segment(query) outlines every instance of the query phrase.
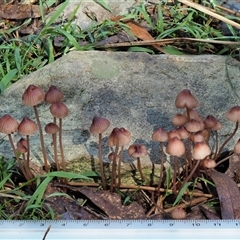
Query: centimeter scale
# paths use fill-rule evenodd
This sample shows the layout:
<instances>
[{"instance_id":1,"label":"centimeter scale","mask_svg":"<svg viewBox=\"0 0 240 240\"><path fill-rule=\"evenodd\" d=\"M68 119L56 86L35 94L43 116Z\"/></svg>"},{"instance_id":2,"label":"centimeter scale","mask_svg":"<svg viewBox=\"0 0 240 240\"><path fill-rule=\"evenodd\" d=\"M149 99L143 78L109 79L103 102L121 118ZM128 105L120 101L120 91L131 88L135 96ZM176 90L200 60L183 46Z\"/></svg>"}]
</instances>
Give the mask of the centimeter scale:
<instances>
[{"instance_id":1,"label":"centimeter scale","mask_svg":"<svg viewBox=\"0 0 240 240\"><path fill-rule=\"evenodd\" d=\"M15 240L21 239L42 240L48 228L50 229L45 238L47 240L60 240L62 239L69 240L82 239L80 240L97 239L146 239L202 239L228 239L240 239L240 220L51 220L39 220L35 221L31 220L0 220L0 240L16 239Z\"/></svg>"}]
</instances>

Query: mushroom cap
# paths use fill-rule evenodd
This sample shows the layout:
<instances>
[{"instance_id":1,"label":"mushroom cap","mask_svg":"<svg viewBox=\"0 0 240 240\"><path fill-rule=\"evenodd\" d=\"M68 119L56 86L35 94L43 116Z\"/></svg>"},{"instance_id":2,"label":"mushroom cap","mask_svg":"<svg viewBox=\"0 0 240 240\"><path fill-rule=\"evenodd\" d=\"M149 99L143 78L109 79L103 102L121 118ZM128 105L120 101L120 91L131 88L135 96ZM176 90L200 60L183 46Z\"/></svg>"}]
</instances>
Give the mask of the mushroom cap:
<instances>
[{"instance_id":1,"label":"mushroom cap","mask_svg":"<svg viewBox=\"0 0 240 240\"><path fill-rule=\"evenodd\" d=\"M17 131L19 125L18 121L13 118L13 117L8 114L6 114L0 118L0 132L6 134L10 134Z\"/></svg>"},{"instance_id":2,"label":"mushroom cap","mask_svg":"<svg viewBox=\"0 0 240 240\"><path fill-rule=\"evenodd\" d=\"M178 137L173 137L175 138L171 138L168 143L166 148L166 152L172 156L176 156L178 157L182 156L185 152L185 147L183 143Z\"/></svg>"},{"instance_id":3,"label":"mushroom cap","mask_svg":"<svg viewBox=\"0 0 240 240\"><path fill-rule=\"evenodd\" d=\"M184 126L180 126L177 130L177 131L179 134L181 139L186 139L190 137L191 135L186 129Z\"/></svg>"},{"instance_id":4,"label":"mushroom cap","mask_svg":"<svg viewBox=\"0 0 240 240\"><path fill-rule=\"evenodd\" d=\"M53 123L50 123L46 124L45 128L45 132L48 134L54 134L58 132L59 132L60 129L59 128L57 124Z\"/></svg>"},{"instance_id":5,"label":"mushroom cap","mask_svg":"<svg viewBox=\"0 0 240 240\"><path fill-rule=\"evenodd\" d=\"M38 128L36 123L27 117L24 117L20 123L18 127L18 130L19 134L24 135L30 135L34 134L37 130Z\"/></svg>"},{"instance_id":6,"label":"mushroom cap","mask_svg":"<svg viewBox=\"0 0 240 240\"><path fill-rule=\"evenodd\" d=\"M48 91L46 92L45 97L45 102L49 103L50 104L58 102L61 102L63 100L64 96L63 94L56 86L52 85L51 85Z\"/></svg>"},{"instance_id":7,"label":"mushroom cap","mask_svg":"<svg viewBox=\"0 0 240 240\"><path fill-rule=\"evenodd\" d=\"M26 139L22 138L17 142L17 151L21 153L26 153L28 149L28 143Z\"/></svg>"},{"instance_id":8,"label":"mushroom cap","mask_svg":"<svg viewBox=\"0 0 240 240\"><path fill-rule=\"evenodd\" d=\"M108 155L108 159L111 161L113 161L115 153L113 152L112 152ZM118 163L119 159L119 155L116 155L116 160Z\"/></svg>"},{"instance_id":9,"label":"mushroom cap","mask_svg":"<svg viewBox=\"0 0 240 240\"><path fill-rule=\"evenodd\" d=\"M162 128L161 127L157 128L153 133L152 136L152 140L155 141L160 142L164 142L168 141L168 136L167 132Z\"/></svg>"},{"instance_id":10,"label":"mushroom cap","mask_svg":"<svg viewBox=\"0 0 240 240\"><path fill-rule=\"evenodd\" d=\"M61 102L56 102L58 103L53 103L50 107L50 111L53 116L57 118L63 118L67 117L69 113L69 109L68 108L65 104Z\"/></svg>"},{"instance_id":11,"label":"mushroom cap","mask_svg":"<svg viewBox=\"0 0 240 240\"><path fill-rule=\"evenodd\" d=\"M192 154L193 159L197 160L201 160L210 155L211 154L211 150L209 146L204 142L199 142L195 144L193 149Z\"/></svg>"},{"instance_id":12,"label":"mushroom cap","mask_svg":"<svg viewBox=\"0 0 240 240\"><path fill-rule=\"evenodd\" d=\"M217 123L217 119L212 115L208 115L204 120L203 122L206 128L210 129L216 125Z\"/></svg>"},{"instance_id":13,"label":"mushroom cap","mask_svg":"<svg viewBox=\"0 0 240 240\"><path fill-rule=\"evenodd\" d=\"M218 119L216 123L210 130L215 131L222 129L223 125L222 124Z\"/></svg>"},{"instance_id":14,"label":"mushroom cap","mask_svg":"<svg viewBox=\"0 0 240 240\"><path fill-rule=\"evenodd\" d=\"M190 109L195 108L199 106L199 102L198 101L191 93L188 89L185 89L178 93L178 94L175 101L175 106L178 108L185 108Z\"/></svg>"},{"instance_id":15,"label":"mushroom cap","mask_svg":"<svg viewBox=\"0 0 240 240\"><path fill-rule=\"evenodd\" d=\"M191 137L190 137L192 142L196 143L199 142L205 142L205 139L200 130L199 132L197 132L191 135Z\"/></svg>"},{"instance_id":16,"label":"mushroom cap","mask_svg":"<svg viewBox=\"0 0 240 240\"><path fill-rule=\"evenodd\" d=\"M240 138L235 145L234 148L234 153L239 154L240 154Z\"/></svg>"},{"instance_id":17,"label":"mushroom cap","mask_svg":"<svg viewBox=\"0 0 240 240\"><path fill-rule=\"evenodd\" d=\"M178 131L179 130L170 130L168 133L168 139L172 139L172 138L176 137L180 139L181 139L181 137Z\"/></svg>"},{"instance_id":18,"label":"mushroom cap","mask_svg":"<svg viewBox=\"0 0 240 240\"><path fill-rule=\"evenodd\" d=\"M24 138L20 138L20 139L17 143L17 145L22 145L27 148L28 148L28 143L26 139Z\"/></svg>"},{"instance_id":19,"label":"mushroom cap","mask_svg":"<svg viewBox=\"0 0 240 240\"><path fill-rule=\"evenodd\" d=\"M130 143L131 139L131 133L129 131L122 127L123 128L114 128L108 138L108 144L110 147L119 145L117 146L121 147L124 146Z\"/></svg>"},{"instance_id":20,"label":"mushroom cap","mask_svg":"<svg viewBox=\"0 0 240 240\"><path fill-rule=\"evenodd\" d=\"M148 154L146 146L142 144L131 144L133 145L129 146L128 151L129 156L133 157L134 158L142 157L147 155Z\"/></svg>"},{"instance_id":21,"label":"mushroom cap","mask_svg":"<svg viewBox=\"0 0 240 240\"><path fill-rule=\"evenodd\" d=\"M227 111L226 116L227 119L234 122L240 122L240 106L235 106L231 108Z\"/></svg>"},{"instance_id":22,"label":"mushroom cap","mask_svg":"<svg viewBox=\"0 0 240 240\"><path fill-rule=\"evenodd\" d=\"M41 88L34 85L29 85L27 89L25 91L22 96L22 101L24 105L31 106L35 106L39 104L40 102L44 101L45 95L44 91Z\"/></svg>"},{"instance_id":23,"label":"mushroom cap","mask_svg":"<svg viewBox=\"0 0 240 240\"><path fill-rule=\"evenodd\" d=\"M177 114L175 115L174 115L172 119L172 123L173 125L178 127L184 125L187 121L187 119L185 115L181 114Z\"/></svg>"},{"instance_id":24,"label":"mushroom cap","mask_svg":"<svg viewBox=\"0 0 240 240\"><path fill-rule=\"evenodd\" d=\"M100 134L107 130L107 129L110 125L110 121L108 119L100 117L95 116L92 121L92 123L90 127L90 131L93 135Z\"/></svg>"},{"instance_id":25,"label":"mushroom cap","mask_svg":"<svg viewBox=\"0 0 240 240\"><path fill-rule=\"evenodd\" d=\"M208 158L206 160L205 158L202 162L202 167L207 168L211 169L209 168L215 168L216 167L216 163L215 160Z\"/></svg>"},{"instance_id":26,"label":"mushroom cap","mask_svg":"<svg viewBox=\"0 0 240 240\"><path fill-rule=\"evenodd\" d=\"M191 132L192 133L200 131L204 129L204 125L203 123L198 121L194 119L192 119L188 121L185 126L187 131Z\"/></svg>"},{"instance_id":27,"label":"mushroom cap","mask_svg":"<svg viewBox=\"0 0 240 240\"><path fill-rule=\"evenodd\" d=\"M202 118L197 111L198 110L192 109L190 109L188 110L190 118L189 120L192 119L194 119L198 121L202 122ZM186 117L188 117L187 111L186 111L182 114Z\"/></svg>"},{"instance_id":28,"label":"mushroom cap","mask_svg":"<svg viewBox=\"0 0 240 240\"><path fill-rule=\"evenodd\" d=\"M182 207L179 207L175 208L175 209L171 211L171 217L174 219L178 220L186 218L187 214L185 210L186 209L180 208Z\"/></svg>"}]
</instances>

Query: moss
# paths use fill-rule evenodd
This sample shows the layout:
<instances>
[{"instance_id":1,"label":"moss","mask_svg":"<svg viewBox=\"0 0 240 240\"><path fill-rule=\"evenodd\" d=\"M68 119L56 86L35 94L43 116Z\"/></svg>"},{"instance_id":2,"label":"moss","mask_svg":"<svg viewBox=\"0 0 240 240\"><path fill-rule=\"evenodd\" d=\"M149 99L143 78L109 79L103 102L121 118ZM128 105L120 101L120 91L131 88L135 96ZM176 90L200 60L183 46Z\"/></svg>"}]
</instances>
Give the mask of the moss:
<instances>
[{"instance_id":1,"label":"moss","mask_svg":"<svg viewBox=\"0 0 240 240\"><path fill-rule=\"evenodd\" d=\"M100 174L99 163L97 159L82 157L83 158L73 160L73 161L67 163L66 170L72 172L77 173L81 173L81 174L88 171L92 171L97 172ZM131 185L141 185L142 183L140 175L135 164L136 163L122 163L121 168L121 180L122 184ZM160 166L157 164L150 164L148 165L143 167L142 171L148 183L152 185L157 185L159 177L160 171L159 172ZM111 173L111 164L105 162L104 167L105 175L108 181L110 179ZM94 182L94 179L91 181Z\"/></svg>"}]
</instances>

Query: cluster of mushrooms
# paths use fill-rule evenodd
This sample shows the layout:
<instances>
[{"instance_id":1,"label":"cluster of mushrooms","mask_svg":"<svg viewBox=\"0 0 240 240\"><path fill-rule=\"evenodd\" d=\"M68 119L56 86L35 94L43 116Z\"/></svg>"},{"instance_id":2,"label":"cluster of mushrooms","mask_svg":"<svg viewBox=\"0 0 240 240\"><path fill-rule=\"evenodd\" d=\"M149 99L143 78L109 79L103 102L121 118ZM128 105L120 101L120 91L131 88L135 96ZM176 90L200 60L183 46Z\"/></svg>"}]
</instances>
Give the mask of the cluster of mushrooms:
<instances>
[{"instance_id":1,"label":"cluster of mushrooms","mask_svg":"<svg viewBox=\"0 0 240 240\"><path fill-rule=\"evenodd\" d=\"M62 142L62 119L69 115L69 110L67 106L62 102L64 97L62 92L52 85L46 93L39 87L34 85L29 85L25 91L22 96L22 101L25 106L33 107L36 119L36 123L28 117L24 117L20 123L18 121L8 114L6 114L0 118L0 132L8 135L11 146L18 163L20 169L27 181L31 180L34 177L30 169L30 145L29 136L34 134L39 129L40 140L44 163L44 169L47 173L50 169L45 146L44 141L42 129L37 108L37 105L44 101L50 105L50 111L53 117L53 122L48 123L45 127L46 133L52 135L54 150L54 158L56 165L57 170L63 169L64 171L66 170L63 147ZM12 133L17 132L22 136L15 146L12 137ZM57 141L56 136L57 132L59 136L59 145L61 156L61 164L59 163L57 151ZM19 157L19 152L22 156L22 158Z\"/></svg>"},{"instance_id":2,"label":"cluster of mushrooms","mask_svg":"<svg viewBox=\"0 0 240 240\"><path fill-rule=\"evenodd\" d=\"M172 124L176 127L168 132L160 127L155 130L152 135L152 140L160 143L160 174L157 189L159 190L162 185L165 158L165 154L169 154L173 159L173 168L172 185L173 193L177 193L189 180L199 175L199 171L210 171L222 162L216 162L224 147L236 133L240 119L240 106L235 106L229 109L226 114L226 118L231 121L235 122L235 129L220 147L218 141L218 131L223 128L221 122L212 115L207 115L204 120L199 114L196 109L199 105L198 101L191 93L188 89L184 89L176 96L175 103L176 108L185 110L184 112L176 114L172 119ZM126 129L122 127L120 128L114 128L108 138L108 146L116 149L108 155L112 163L110 190L113 190L121 185L121 163L123 155L123 150L131 141L131 133ZM102 133L109 127L110 123L108 119L100 117L94 117L89 131L94 135L99 135L99 159L101 175L101 181L103 189L107 189L102 157ZM128 147L128 154L132 157L137 159L137 167L143 183L147 183L146 178L142 172L140 158L148 154L146 146L142 144L133 144ZM240 139L236 144L234 148L235 153L240 153ZM210 135L215 139L214 146L210 147ZM179 163L180 159L184 161L184 166L180 168ZM177 180L180 179L180 174L182 180L181 185L177 184Z\"/></svg>"},{"instance_id":3,"label":"cluster of mushrooms","mask_svg":"<svg viewBox=\"0 0 240 240\"><path fill-rule=\"evenodd\" d=\"M222 128L222 124L213 115L209 115L204 119L199 115L196 109L199 105L198 101L191 93L188 89L183 89L177 96L175 100L175 107L185 111L177 114L171 119L175 129L167 131L160 127L155 130L152 134L152 140L158 142L160 146L160 174L157 189L159 190L163 183L163 176L165 156L168 153L173 159L173 163L172 189L175 194L186 183L197 175L201 171L205 171L215 168L218 163L216 162L224 147L234 135L238 128L238 123L240 120L240 106L235 106L229 109L226 114L226 118L231 121L235 122L235 129L220 147L218 144L218 131ZM27 181L34 178L29 166L30 156L30 145L29 136L39 130L42 151L44 163L44 169L47 173L50 169L45 147L42 130L37 109L37 105L44 101L50 105L50 111L54 120L45 126L45 131L52 136L54 152L54 160L58 171L62 170L65 171L66 167L62 142L62 119L68 116L69 110L67 106L62 102L64 97L62 92L55 86L51 86L46 94L41 88L31 84L25 91L22 96L22 101L24 105L33 107L37 123L25 116L20 123L8 114L5 115L0 118L0 132L8 135L12 148L20 169ZM102 152L102 134L107 130L110 125L110 121L104 117L95 116L90 127L90 132L94 135L99 135L99 161L102 187L105 191L109 187L112 192L121 185L121 163L123 156L124 147L128 146L128 155L137 159L137 167L143 184L148 184L148 180L142 171L140 158L147 155L148 151L145 145L135 143L129 146L131 139L131 133L123 127L118 128L114 127L108 138L108 146L113 150L108 157L112 162L112 166L110 182L110 186L106 183ZM17 132L22 136L15 146L12 137L13 132ZM234 152L240 154L240 139L234 147ZM215 139L215 145L210 147L209 141L212 134ZM184 177L179 188L177 182L184 173ZM180 169L179 160L185 160L183 168ZM57 146L59 146L61 161L58 158L58 150Z\"/></svg>"}]
</instances>

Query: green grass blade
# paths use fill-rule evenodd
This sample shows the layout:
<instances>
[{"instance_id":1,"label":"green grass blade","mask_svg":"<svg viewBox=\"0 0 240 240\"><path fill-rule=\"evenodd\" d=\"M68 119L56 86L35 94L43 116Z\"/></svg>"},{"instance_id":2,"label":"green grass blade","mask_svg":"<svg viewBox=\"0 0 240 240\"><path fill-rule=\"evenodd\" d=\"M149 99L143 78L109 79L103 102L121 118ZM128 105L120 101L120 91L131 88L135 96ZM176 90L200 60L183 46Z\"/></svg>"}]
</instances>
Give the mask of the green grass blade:
<instances>
[{"instance_id":1,"label":"green grass blade","mask_svg":"<svg viewBox=\"0 0 240 240\"><path fill-rule=\"evenodd\" d=\"M181 200L184 193L192 183L193 182L187 182L182 188L178 194L176 199L173 204L173 206L177 205Z\"/></svg>"},{"instance_id":2,"label":"green grass blade","mask_svg":"<svg viewBox=\"0 0 240 240\"><path fill-rule=\"evenodd\" d=\"M111 12L112 12L112 11L109 5L103 0L94 0L94 2L98 4L108 11Z\"/></svg>"},{"instance_id":3,"label":"green grass blade","mask_svg":"<svg viewBox=\"0 0 240 240\"><path fill-rule=\"evenodd\" d=\"M13 69L11 70L4 76L0 82L0 86L1 92L2 94L4 90L10 85L13 78L14 78L18 71L17 69Z\"/></svg>"},{"instance_id":4,"label":"green grass blade","mask_svg":"<svg viewBox=\"0 0 240 240\"><path fill-rule=\"evenodd\" d=\"M61 14L66 7L69 3L69 0L66 0L65 2L60 5L51 17L47 22L43 29L43 31L47 28L49 28L52 23L54 23Z\"/></svg>"}]
</instances>

